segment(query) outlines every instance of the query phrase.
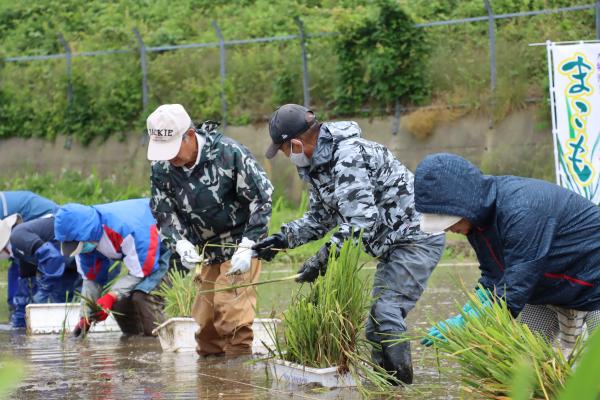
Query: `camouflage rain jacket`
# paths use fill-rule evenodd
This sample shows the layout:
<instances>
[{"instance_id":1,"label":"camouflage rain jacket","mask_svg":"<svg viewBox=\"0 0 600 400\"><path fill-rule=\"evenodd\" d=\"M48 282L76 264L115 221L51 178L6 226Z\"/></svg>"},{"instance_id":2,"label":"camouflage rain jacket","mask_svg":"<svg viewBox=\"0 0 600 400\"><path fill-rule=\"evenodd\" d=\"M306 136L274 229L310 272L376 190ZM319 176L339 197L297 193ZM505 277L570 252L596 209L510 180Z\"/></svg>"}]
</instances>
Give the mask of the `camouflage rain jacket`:
<instances>
[{"instance_id":1,"label":"camouflage rain jacket","mask_svg":"<svg viewBox=\"0 0 600 400\"><path fill-rule=\"evenodd\" d=\"M299 176L310 184L310 207L303 217L284 225L281 230L287 237L291 247L296 247L309 241L321 238L330 230L339 224L339 230L332 236L332 242L338 246L354 231L363 229L363 241L367 252L373 256L383 258L396 246L424 239L430 236L420 231L420 216L415 210L413 191L413 174L383 145L360 138L361 131L357 123L349 121L322 124L316 148L309 167L298 168Z\"/></svg>"},{"instance_id":2,"label":"camouflage rain jacket","mask_svg":"<svg viewBox=\"0 0 600 400\"><path fill-rule=\"evenodd\" d=\"M157 221L163 241L174 250L177 240L186 239L202 248L206 243L217 244L233 244L239 242L243 236L255 241L267 233L272 208L271 199L273 188L264 171L246 147L216 131L216 124L204 123L195 133L205 137L206 141L202 148L199 162L189 174L182 168L172 166L169 162L153 162L151 176L151 209ZM236 249L230 248L206 247L205 262L210 264L223 262L231 258Z\"/></svg>"}]
</instances>

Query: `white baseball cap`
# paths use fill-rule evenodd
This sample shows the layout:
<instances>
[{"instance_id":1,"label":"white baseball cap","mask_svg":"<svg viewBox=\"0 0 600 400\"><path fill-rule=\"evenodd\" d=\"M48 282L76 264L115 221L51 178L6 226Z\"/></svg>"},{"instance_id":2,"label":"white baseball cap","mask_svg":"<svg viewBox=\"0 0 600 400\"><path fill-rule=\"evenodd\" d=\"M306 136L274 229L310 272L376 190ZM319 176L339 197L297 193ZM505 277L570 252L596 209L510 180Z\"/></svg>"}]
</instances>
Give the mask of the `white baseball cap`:
<instances>
[{"instance_id":1,"label":"white baseball cap","mask_svg":"<svg viewBox=\"0 0 600 400\"><path fill-rule=\"evenodd\" d=\"M165 161L173 159L178 153L181 146L183 135L187 132L193 122L181 104L165 104L158 107L147 119L147 131L150 138L148 147L147 158L152 161Z\"/></svg>"},{"instance_id":2,"label":"white baseball cap","mask_svg":"<svg viewBox=\"0 0 600 400\"><path fill-rule=\"evenodd\" d=\"M1 220L0 221L0 250L3 250L9 242L11 232L14 225L16 224L20 214L12 214Z\"/></svg>"},{"instance_id":3,"label":"white baseball cap","mask_svg":"<svg viewBox=\"0 0 600 400\"><path fill-rule=\"evenodd\" d=\"M423 213L421 218L420 227L421 231L428 233L443 233L445 230L461 220L463 217L440 214L435 214Z\"/></svg>"}]
</instances>

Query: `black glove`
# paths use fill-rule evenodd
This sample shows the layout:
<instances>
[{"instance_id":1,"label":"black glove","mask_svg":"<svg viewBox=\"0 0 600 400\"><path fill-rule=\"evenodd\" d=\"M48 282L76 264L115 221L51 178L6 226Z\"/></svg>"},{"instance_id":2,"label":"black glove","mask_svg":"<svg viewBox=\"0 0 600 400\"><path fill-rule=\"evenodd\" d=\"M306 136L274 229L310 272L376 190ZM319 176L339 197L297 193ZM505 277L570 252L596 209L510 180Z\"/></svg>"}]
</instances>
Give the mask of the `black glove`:
<instances>
[{"instance_id":1,"label":"black glove","mask_svg":"<svg viewBox=\"0 0 600 400\"><path fill-rule=\"evenodd\" d=\"M296 278L296 282L302 283L307 282L314 282L319 275L323 276L326 272L329 255L329 242L319 249L316 255L312 256L307 260L305 262L298 272L300 276Z\"/></svg>"},{"instance_id":2,"label":"black glove","mask_svg":"<svg viewBox=\"0 0 600 400\"><path fill-rule=\"evenodd\" d=\"M289 245L287 238L283 233L279 232L255 244L252 249L257 252L258 257L266 261L271 261L279 251L271 249L287 249Z\"/></svg>"}]
</instances>

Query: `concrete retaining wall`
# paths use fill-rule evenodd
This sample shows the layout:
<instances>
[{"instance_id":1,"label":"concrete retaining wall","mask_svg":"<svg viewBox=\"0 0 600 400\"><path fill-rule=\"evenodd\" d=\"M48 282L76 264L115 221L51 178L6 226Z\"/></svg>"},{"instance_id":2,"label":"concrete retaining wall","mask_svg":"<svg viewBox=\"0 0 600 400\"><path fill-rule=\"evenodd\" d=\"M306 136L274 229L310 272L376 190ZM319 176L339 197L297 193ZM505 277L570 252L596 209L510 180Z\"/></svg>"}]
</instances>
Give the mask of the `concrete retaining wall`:
<instances>
[{"instance_id":1,"label":"concrete retaining wall","mask_svg":"<svg viewBox=\"0 0 600 400\"><path fill-rule=\"evenodd\" d=\"M487 116L469 116L438 127L429 139L421 141L402 129L396 137L391 135L392 118L355 119L360 125L366 138L385 144L412 170L425 155L437 152L453 152L464 156L482 167L485 172L497 174L514 174L553 179L553 161L552 138L548 127L540 129L537 108L531 108L513 114L497 124L494 129L489 129ZM0 179L7 179L34 171L49 171L58 173L64 169L73 169L87 173L93 170L101 176L116 176L119 181L145 184L148 180L149 163L146 159L146 144L142 142L140 133L132 133L129 139L123 142L113 139L85 147L75 143L69 151L64 148L65 138L61 137L53 142L36 139L8 139L0 141ZM249 147L265 167L280 193L284 193L291 199L297 199L303 187L290 163L283 155L269 161L262 156L269 141L266 124L239 127L228 127L227 134Z\"/></svg>"}]
</instances>

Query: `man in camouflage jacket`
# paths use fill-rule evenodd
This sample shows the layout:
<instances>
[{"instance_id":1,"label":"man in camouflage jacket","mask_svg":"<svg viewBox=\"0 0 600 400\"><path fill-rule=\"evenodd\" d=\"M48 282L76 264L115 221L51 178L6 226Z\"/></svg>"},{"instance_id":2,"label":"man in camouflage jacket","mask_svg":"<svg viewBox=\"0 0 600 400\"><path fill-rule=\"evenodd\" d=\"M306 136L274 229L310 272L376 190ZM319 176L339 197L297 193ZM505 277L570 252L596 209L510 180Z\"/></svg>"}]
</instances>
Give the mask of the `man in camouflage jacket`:
<instances>
[{"instance_id":1,"label":"man in camouflage jacket","mask_svg":"<svg viewBox=\"0 0 600 400\"><path fill-rule=\"evenodd\" d=\"M216 131L217 123L205 122L197 130L182 105L163 105L147 118L149 138L148 159L153 160L151 178L151 208L164 241L179 254L182 264L190 269L197 265L203 265L196 276L201 282L200 290L204 290L256 281L260 271L260 262L253 254L252 245L266 235L271 214L271 202L272 186L265 173L247 148ZM198 353L205 356L226 353L230 355L246 354L251 351L253 337L252 326L257 298L253 289L239 289L197 296L192 313L200 328L196 335Z\"/></svg>"},{"instance_id":2,"label":"man in camouflage jacket","mask_svg":"<svg viewBox=\"0 0 600 400\"><path fill-rule=\"evenodd\" d=\"M360 138L360 127L352 121L319 123L313 112L299 105L289 104L281 107L273 113L269 122L269 130L273 143L267 151L266 158L271 158L281 149L297 167L300 177L310 185L310 209L299 219L283 225L280 232L256 244L254 248L262 259L271 260L275 253L271 248L292 248L322 237L334 227L340 227L330 240L317 254L306 261L300 270L299 282L311 282L325 273L329 249L339 249L342 242L354 233L362 231L362 240L366 251L379 260L374 279L373 297L374 301L366 330L367 338L374 343L373 359L399 380L408 383L412 382L412 367L409 342L394 345L386 344L385 340L399 337L406 329L405 319L426 287L427 281L443 252L444 235L430 235L420 231L420 215L415 210L413 191L413 174L382 145Z\"/></svg>"}]
</instances>

